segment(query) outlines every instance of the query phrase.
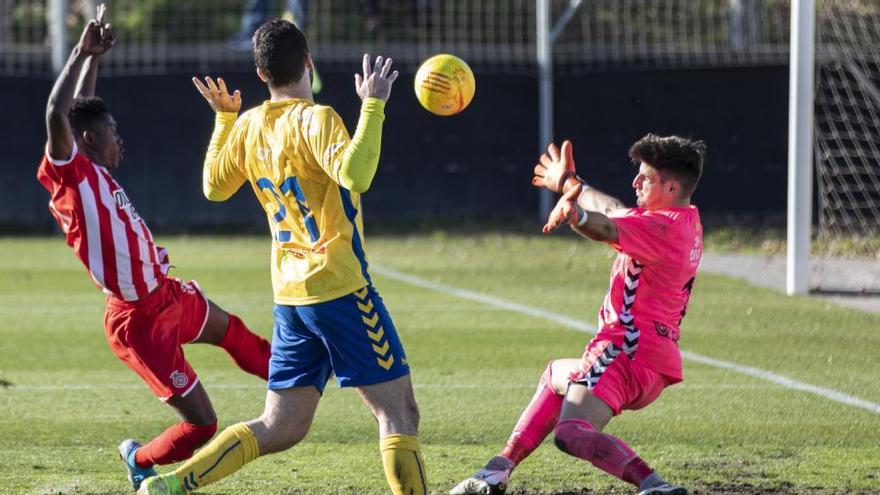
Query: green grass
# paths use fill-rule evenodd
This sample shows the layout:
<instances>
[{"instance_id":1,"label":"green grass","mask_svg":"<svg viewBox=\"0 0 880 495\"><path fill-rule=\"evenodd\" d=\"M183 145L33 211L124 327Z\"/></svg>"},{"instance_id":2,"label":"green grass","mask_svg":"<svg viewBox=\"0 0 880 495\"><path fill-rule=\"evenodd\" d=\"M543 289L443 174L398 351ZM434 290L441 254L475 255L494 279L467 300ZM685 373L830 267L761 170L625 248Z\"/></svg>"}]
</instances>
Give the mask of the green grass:
<instances>
[{"instance_id":1,"label":"green grass","mask_svg":"<svg viewBox=\"0 0 880 495\"><path fill-rule=\"evenodd\" d=\"M125 437L150 438L175 421L175 415L111 354L102 336L103 299L61 238L0 238L0 381L0 449L0 493L46 494L127 493L127 483L114 447ZM608 431L626 440L668 478L693 488L698 493L880 493L880 414L714 367L685 361L685 382L669 389L658 402L639 412L628 412L612 422ZM528 399L548 359L578 356L590 336L547 322L373 275L405 343L422 414L421 436L433 493L443 493L499 450ZM681 343L683 349L706 356L763 369L873 402L880 402L880 317L805 298L791 298L720 276L699 275ZM612 251L568 236L450 235L368 237L367 250L373 263L439 282L542 308L592 323L606 287ZM204 493L225 494L387 494L379 458L376 424L353 392L329 386L307 440L287 452L259 459ZM254 330L269 336L271 325L271 292L268 271L268 240L264 238L160 238L169 249L179 277L196 278L214 301L241 316ZM514 494L633 493L632 488L546 444L516 470L511 488ZM264 384L236 369L223 351L205 346L187 346L187 355L209 391L223 426L257 416L262 410Z\"/></svg>"}]
</instances>

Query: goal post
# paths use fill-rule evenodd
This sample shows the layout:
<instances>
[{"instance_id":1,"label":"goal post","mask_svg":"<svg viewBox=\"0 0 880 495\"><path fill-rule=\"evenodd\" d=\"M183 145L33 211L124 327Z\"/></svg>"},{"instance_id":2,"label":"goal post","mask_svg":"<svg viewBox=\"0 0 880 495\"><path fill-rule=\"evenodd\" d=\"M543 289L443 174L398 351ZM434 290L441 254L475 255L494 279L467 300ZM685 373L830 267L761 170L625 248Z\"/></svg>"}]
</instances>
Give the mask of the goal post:
<instances>
[{"instance_id":1,"label":"goal post","mask_svg":"<svg viewBox=\"0 0 880 495\"><path fill-rule=\"evenodd\" d=\"M811 270L809 258L812 232L811 223L813 155L814 100L813 96L815 39L815 0L793 0L791 7L791 32L789 98L787 235L786 290L789 295L808 293L809 289Z\"/></svg>"}]
</instances>

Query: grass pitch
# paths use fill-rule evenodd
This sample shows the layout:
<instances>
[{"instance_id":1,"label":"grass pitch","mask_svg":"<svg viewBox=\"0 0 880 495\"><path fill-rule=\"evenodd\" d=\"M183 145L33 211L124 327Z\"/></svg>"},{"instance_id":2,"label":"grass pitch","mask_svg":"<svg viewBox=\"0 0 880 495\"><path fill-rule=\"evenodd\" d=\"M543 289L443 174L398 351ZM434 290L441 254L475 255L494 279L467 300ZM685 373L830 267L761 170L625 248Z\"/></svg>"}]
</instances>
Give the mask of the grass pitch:
<instances>
[{"instance_id":1,"label":"grass pitch","mask_svg":"<svg viewBox=\"0 0 880 495\"><path fill-rule=\"evenodd\" d=\"M115 446L126 437L148 440L177 419L109 350L102 335L103 298L60 237L0 239L0 494L105 494L130 492ZM657 402L643 411L623 413L607 430L625 440L666 477L699 493L805 493L809 494L880 493L880 413L709 365L685 360L685 382L667 390ZM373 278L395 320L406 347L422 415L421 437L433 493L443 493L482 464L502 446L549 359L578 356L591 336L538 317L531 317L374 274ZM880 317L805 298L791 298L721 276L699 275L681 340L683 350L772 373L880 404ZM372 263L436 282L477 292L592 323L605 290L612 256L610 249L563 235L547 237L491 234L467 237L440 234L416 237L368 237L367 248ZM387 494L379 456L376 425L353 392L329 385L307 440L290 451L258 459L230 478L203 491L215 494ZM213 301L239 315L260 334L271 335L271 299L267 238L160 238L169 249L177 276L197 279ZM560 453L548 442L516 470L510 488L514 494L635 493L630 487L580 461ZM265 385L237 369L222 349L194 345L184 348L212 398L222 427L257 416L261 411Z\"/></svg>"}]
</instances>

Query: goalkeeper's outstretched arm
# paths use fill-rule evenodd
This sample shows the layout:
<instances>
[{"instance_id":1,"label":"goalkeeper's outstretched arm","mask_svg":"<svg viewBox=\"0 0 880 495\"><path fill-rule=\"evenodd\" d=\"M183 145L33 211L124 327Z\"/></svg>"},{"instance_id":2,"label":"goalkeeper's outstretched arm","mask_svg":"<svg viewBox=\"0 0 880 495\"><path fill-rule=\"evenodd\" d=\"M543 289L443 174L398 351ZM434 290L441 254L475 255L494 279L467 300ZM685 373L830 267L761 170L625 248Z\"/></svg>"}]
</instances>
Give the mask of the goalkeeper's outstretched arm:
<instances>
[{"instance_id":1,"label":"goalkeeper's outstretched arm","mask_svg":"<svg viewBox=\"0 0 880 495\"><path fill-rule=\"evenodd\" d=\"M577 186L581 191L576 203L584 210L599 212L606 216L617 210L626 208L622 201L590 186L577 175L573 153L573 146L570 140L564 140L561 149L554 143L550 143L546 152L539 157L539 161L534 168L534 176L531 183L537 187L545 188L559 194L564 194Z\"/></svg>"}]
</instances>

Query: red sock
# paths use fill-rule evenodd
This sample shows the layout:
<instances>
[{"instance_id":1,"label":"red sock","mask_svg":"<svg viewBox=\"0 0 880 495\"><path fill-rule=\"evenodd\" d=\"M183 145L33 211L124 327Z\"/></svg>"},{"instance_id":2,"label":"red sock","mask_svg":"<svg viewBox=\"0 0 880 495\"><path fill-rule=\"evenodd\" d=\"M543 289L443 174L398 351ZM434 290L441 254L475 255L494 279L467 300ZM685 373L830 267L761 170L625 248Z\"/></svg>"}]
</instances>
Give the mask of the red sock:
<instances>
[{"instance_id":1,"label":"red sock","mask_svg":"<svg viewBox=\"0 0 880 495\"><path fill-rule=\"evenodd\" d=\"M207 443L216 431L217 425L216 421L209 425L197 425L186 422L180 422L166 429L163 433L135 451L134 460L139 467L146 468L157 464L162 465L170 464L187 459L192 456L195 450Z\"/></svg>"},{"instance_id":2,"label":"red sock","mask_svg":"<svg viewBox=\"0 0 880 495\"><path fill-rule=\"evenodd\" d=\"M506 445L499 455L509 458L516 466L535 450L555 427L558 420L564 398L552 389L552 361L547 367L539 382L536 392L517 423Z\"/></svg>"},{"instance_id":3,"label":"red sock","mask_svg":"<svg viewBox=\"0 0 880 495\"><path fill-rule=\"evenodd\" d=\"M271 353L271 347L268 341L251 332L245 324L235 315L229 314L229 325L225 336L218 345L228 352L237 365L243 370L268 381L269 360Z\"/></svg>"},{"instance_id":4,"label":"red sock","mask_svg":"<svg viewBox=\"0 0 880 495\"><path fill-rule=\"evenodd\" d=\"M577 419L567 419L560 422L555 430L555 437L556 445L566 453L585 460L602 470L620 479L638 487L645 478L654 472L627 444L614 436L597 431L588 421Z\"/></svg>"}]
</instances>

